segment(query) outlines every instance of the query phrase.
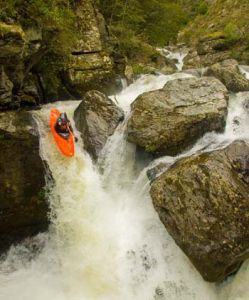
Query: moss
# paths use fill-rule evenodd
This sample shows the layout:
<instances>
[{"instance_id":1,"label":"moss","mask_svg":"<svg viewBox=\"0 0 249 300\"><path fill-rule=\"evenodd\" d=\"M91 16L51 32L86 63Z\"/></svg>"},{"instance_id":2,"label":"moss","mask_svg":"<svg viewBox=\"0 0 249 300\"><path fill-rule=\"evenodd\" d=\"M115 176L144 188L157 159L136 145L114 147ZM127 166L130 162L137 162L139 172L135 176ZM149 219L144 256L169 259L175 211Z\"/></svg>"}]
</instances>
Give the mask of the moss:
<instances>
[{"instance_id":1,"label":"moss","mask_svg":"<svg viewBox=\"0 0 249 300\"><path fill-rule=\"evenodd\" d=\"M214 32L208 33L204 38L204 39L213 40L220 39L224 38L224 32L220 31L216 31Z\"/></svg>"},{"instance_id":2,"label":"moss","mask_svg":"<svg viewBox=\"0 0 249 300\"><path fill-rule=\"evenodd\" d=\"M23 30L22 29L19 25L9 25L4 23L0 21L0 35L3 36L7 34L9 35L10 34L14 35L19 36L20 39L24 39L25 35Z\"/></svg>"},{"instance_id":3,"label":"moss","mask_svg":"<svg viewBox=\"0 0 249 300\"><path fill-rule=\"evenodd\" d=\"M152 71L151 67L147 66L148 65L138 64L134 64L132 65L133 73L134 75L147 74L151 72Z\"/></svg>"},{"instance_id":4,"label":"moss","mask_svg":"<svg viewBox=\"0 0 249 300\"><path fill-rule=\"evenodd\" d=\"M156 145L155 145L149 144L151 145L146 145L145 147L145 151L149 153L151 153L155 152L157 148Z\"/></svg>"}]
</instances>

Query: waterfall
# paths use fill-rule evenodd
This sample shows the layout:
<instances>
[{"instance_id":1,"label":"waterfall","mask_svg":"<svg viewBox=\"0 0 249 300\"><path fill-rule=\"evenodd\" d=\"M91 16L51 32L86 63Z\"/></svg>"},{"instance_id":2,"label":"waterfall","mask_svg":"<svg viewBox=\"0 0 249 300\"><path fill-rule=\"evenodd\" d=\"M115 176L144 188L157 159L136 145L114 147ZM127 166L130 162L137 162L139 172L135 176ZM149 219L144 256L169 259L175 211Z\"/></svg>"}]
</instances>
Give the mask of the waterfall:
<instances>
[{"instance_id":1,"label":"waterfall","mask_svg":"<svg viewBox=\"0 0 249 300\"><path fill-rule=\"evenodd\" d=\"M176 60L176 61L175 65L178 71L182 71L182 70L184 63L184 58L187 56L188 52L189 51L177 52L169 51L168 49L164 48L157 48L157 52L158 50L161 54L162 55L171 60Z\"/></svg>"},{"instance_id":2,"label":"waterfall","mask_svg":"<svg viewBox=\"0 0 249 300\"><path fill-rule=\"evenodd\" d=\"M208 133L203 137L188 151L177 157L164 157L154 162L137 157L134 146L125 141L124 130L132 102L140 93L161 88L169 80L191 76L186 74L176 74L172 75L144 75L114 98L126 113L126 118L106 144L96 166L84 150L80 139L76 146L76 154L74 158L63 157L58 151L49 130L48 121L50 108L56 107L61 111L66 111L70 119L73 120L73 113L79 102L75 101L60 102L46 105L39 111L33 113L38 125L40 134L40 155L47 162L54 178L49 197L51 208L51 225L48 233L39 235L29 242L44 247L33 259L32 247L24 243L10 249L7 256L0 263L0 300L128 300L225 300L248 299L249 290L247 284L249 277L248 261L245 263L237 275L220 285L206 283L166 231L153 207L149 193L150 186L145 171L160 161L172 163L183 156L188 156L198 151L208 151L222 147L238 138L249 138L248 122L249 114L245 105L246 100L241 93L231 96L226 131L222 134ZM74 127L76 135L80 135Z\"/></svg>"}]
</instances>

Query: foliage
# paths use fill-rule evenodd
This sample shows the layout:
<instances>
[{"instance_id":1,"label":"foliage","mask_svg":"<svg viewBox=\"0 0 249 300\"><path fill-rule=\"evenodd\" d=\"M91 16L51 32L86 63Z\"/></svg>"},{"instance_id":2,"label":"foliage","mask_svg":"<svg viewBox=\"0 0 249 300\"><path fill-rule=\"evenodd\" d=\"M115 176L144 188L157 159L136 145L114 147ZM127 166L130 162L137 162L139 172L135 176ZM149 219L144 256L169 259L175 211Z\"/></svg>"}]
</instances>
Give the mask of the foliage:
<instances>
[{"instance_id":1,"label":"foliage","mask_svg":"<svg viewBox=\"0 0 249 300\"><path fill-rule=\"evenodd\" d=\"M0 0L1 9L0 16L0 20L7 21L10 17L22 25L24 29L32 27L38 28L42 33L43 39L43 43L48 49L48 51L53 51L60 54L65 54L69 52L73 44L76 40L76 36L74 28L74 24L75 18L74 13L70 5L70 0L49 0L51 1L43 0Z\"/></svg>"},{"instance_id":2,"label":"foliage","mask_svg":"<svg viewBox=\"0 0 249 300\"><path fill-rule=\"evenodd\" d=\"M198 14L205 15L208 11L208 5L206 1L203 0L198 3L197 12Z\"/></svg>"},{"instance_id":3,"label":"foliage","mask_svg":"<svg viewBox=\"0 0 249 300\"><path fill-rule=\"evenodd\" d=\"M224 31L224 33L225 37L228 42L234 43L238 42L241 38L241 33L238 27L238 26L233 23L229 23L225 26Z\"/></svg>"},{"instance_id":4,"label":"foliage","mask_svg":"<svg viewBox=\"0 0 249 300\"><path fill-rule=\"evenodd\" d=\"M107 22L111 32L118 40L121 51L130 58L137 56L139 52L145 55L147 51L150 52L149 47L145 47L146 43L156 46L164 46L170 42L176 40L179 29L186 24L187 20L186 15L179 4L175 3L178 1L164 0L98 0L97 3ZM146 54L151 55L151 52Z\"/></svg>"}]
</instances>

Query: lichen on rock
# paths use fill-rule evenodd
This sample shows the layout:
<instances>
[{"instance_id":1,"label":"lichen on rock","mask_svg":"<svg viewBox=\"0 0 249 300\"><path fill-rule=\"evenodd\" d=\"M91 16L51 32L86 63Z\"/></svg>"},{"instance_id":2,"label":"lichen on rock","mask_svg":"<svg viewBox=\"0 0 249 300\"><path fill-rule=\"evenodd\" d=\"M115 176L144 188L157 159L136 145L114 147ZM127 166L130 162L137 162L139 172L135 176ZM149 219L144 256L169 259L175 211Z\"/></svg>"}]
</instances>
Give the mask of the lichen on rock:
<instances>
[{"instance_id":1,"label":"lichen on rock","mask_svg":"<svg viewBox=\"0 0 249 300\"><path fill-rule=\"evenodd\" d=\"M187 78L170 81L165 85L163 89L145 93L139 96L132 104L132 113L127 125L127 140L156 155L174 155L180 153L188 146L192 145L205 133L211 131L220 131L224 130L227 113L227 106L228 94L226 88L221 82L214 78L203 77L201 78Z\"/></svg>"},{"instance_id":2,"label":"lichen on rock","mask_svg":"<svg viewBox=\"0 0 249 300\"><path fill-rule=\"evenodd\" d=\"M161 220L176 242L190 259L205 280L215 282L223 280L229 275L237 270L243 261L249 257L249 196L248 192L249 184L249 144L243 141L235 141L224 149L192 156L178 161L160 176L153 181L150 193L155 207Z\"/></svg>"}]
</instances>

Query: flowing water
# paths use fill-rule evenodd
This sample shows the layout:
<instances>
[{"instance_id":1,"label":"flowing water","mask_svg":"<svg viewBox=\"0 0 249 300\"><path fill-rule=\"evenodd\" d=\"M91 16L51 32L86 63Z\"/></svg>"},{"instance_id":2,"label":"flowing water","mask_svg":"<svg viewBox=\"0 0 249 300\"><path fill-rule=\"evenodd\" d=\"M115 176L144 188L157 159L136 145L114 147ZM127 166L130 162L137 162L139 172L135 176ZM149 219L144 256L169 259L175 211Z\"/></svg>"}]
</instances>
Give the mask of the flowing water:
<instances>
[{"instance_id":1,"label":"flowing water","mask_svg":"<svg viewBox=\"0 0 249 300\"><path fill-rule=\"evenodd\" d=\"M164 48L157 48L157 52L158 50L161 54L162 55L171 60L172 60L176 61L175 65L178 71L181 71L183 67L184 63L184 58L187 56L188 52L186 49L184 51L180 52L176 51L178 52L169 51L168 49Z\"/></svg>"},{"instance_id":2,"label":"flowing water","mask_svg":"<svg viewBox=\"0 0 249 300\"><path fill-rule=\"evenodd\" d=\"M214 300L223 299L236 300L249 298L249 267L247 261L237 275L221 285L210 284L204 281L186 257L167 233L154 210L149 194L149 183L146 176L146 170L156 164L145 157L137 154L134 146L124 140L124 129L129 113L130 103L142 92L160 88L169 80L190 75L182 74L175 74L170 76L160 75L145 75L126 88L115 98L126 113L126 118L106 144L97 165L93 164L88 154L84 152L80 139L76 146L76 154L74 158L65 158L58 151L49 130L48 119L50 109L55 106L62 111L66 111L72 121L73 113L79 102L75 101L59 102L45 106L39 111L33 112L38 124L40 135L40 152L42 157L48 164L55 182L47 182L50 191L49 195L51 207L51 225L48 233L39 235L32 240L16 247L12 247L7 256L0 264L0 300L142 300ZM223 146L238 138L249 139L249 115L244 94L231 95L227 125L224 134L209 133L199 140L193 148L180 156L187 156L198 151L209 151ZM176 160L180 157L164 157L159 160L172 163ZM32 259L33 253L32 248L42 246L42 250Z\"/></svg>"}]
</instances>

